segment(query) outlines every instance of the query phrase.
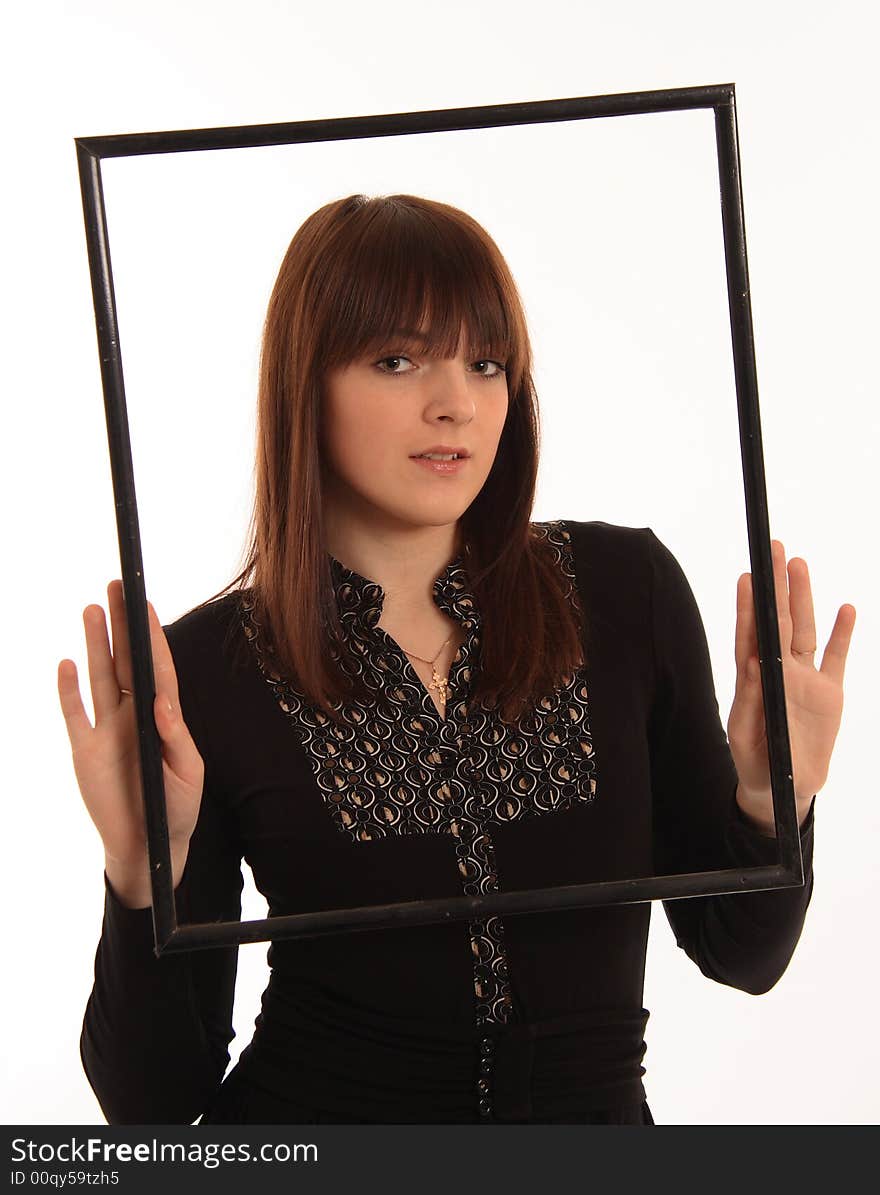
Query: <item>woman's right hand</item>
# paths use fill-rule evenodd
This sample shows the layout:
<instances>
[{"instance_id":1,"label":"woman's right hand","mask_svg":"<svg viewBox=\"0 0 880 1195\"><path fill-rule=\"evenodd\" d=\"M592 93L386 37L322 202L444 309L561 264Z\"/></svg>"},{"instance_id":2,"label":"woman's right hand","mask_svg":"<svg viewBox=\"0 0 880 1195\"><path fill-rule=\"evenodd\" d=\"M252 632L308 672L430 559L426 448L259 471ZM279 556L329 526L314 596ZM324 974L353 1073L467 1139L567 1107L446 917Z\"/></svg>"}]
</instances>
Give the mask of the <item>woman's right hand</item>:
<instances>
[{"instance_id":1,"label":"woman's right hand","mask_svg":"<svg viewBox=\"0 0 880 1195\"><path fill-rule=\"evenodd\" d=\"M92 728L81 699L76 664L65 658L58 666L58 692L72 751L74 769L84 803L104 843L106 875L121 902L130 907L144 907L152 904L133 693L120 692L133 689L132 663L121 580L113 580L107 587L114 651L111 655L103 607L88 605L83 612L95 724ZM204 780L204 762L181 715L176 672L170 648L153 606L147 601L155 686L154 716L162 747L163 771L174 887L179 883L187 857L189 841L197 821Z\"/></svg>"}]
</instances>

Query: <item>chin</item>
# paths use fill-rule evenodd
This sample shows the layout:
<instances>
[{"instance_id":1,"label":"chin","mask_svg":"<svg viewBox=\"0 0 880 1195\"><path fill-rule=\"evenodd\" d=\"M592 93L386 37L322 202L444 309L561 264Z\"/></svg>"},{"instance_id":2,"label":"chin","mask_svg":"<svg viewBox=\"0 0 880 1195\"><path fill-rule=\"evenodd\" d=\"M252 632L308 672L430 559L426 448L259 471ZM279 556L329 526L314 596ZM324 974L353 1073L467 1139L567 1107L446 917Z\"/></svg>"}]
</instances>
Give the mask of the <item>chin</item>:
<instances>
[{"instance_id":1,"label":"chin","mask_svg":"<svg viewBox=\"0 0 880 1195\"><path fill-rule=\"evenodd\" d=\"M446 527L456 524L462 516L467 508L457 507L447 512L409 510L405 517L405 521L412 525L419 527Z\"/></svg>"},{"instance_id":2,"label":"chin","mask_svg":"<svg viewBox=\"0 0 880 1195\"><path fill-rule=\"evenodd\" d=\"M344 486L349 498L345 504L352 513L359 511L361 515L398 524L409 528L426 526L441 527L455 524L469 508L479 491L473 492L473 484L466 489L452 482L447 486L448 492L435 485L433 494L412 483L396 485L391 493L386 489L382 493L367 487L356 486L350 481Z\"/></svg>"},{"instance_id":3,"label":"chin","mask_svg":"<svg viewBox=\"0 0 880 1195\"><path fill-rule=\"evenodd\" d=\"M401 522L418 527L442 527L455 524L467 510L469 503L465 504L460 501L453 503L447 501L442 503L418 503L410 502L404 506L387 512Z\"/></svg>"}]
</instances>

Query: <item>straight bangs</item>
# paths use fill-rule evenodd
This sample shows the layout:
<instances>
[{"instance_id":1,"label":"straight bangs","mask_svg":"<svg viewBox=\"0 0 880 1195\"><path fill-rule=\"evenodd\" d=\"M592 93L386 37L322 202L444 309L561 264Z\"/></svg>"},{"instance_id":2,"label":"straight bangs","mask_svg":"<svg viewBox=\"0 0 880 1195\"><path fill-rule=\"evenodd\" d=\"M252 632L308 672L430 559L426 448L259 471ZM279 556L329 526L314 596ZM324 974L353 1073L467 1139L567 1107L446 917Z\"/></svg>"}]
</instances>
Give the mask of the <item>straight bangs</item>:
<instances>
[{"instance_id":1,"label":"straight bangs","mask_svg":"<svg viewBox=\"0 0 880 1195\"><path fill-rule=\"evenodd\" d=\"M511 400L520 389L527 366L525 347L527 337L516 287L500 251L478 224L456 209L434 202L427 209L415 196L399 195L366 211L353 204L356 219L342 223L329 248L314 322L324 332L318 342L316 365L321 371L364 359L388 347L416 350L432 358L451 358L457 353L462 328L465 336L464 351L468 361L492 357L505 366Z\"/></svg>"}]
</instances>

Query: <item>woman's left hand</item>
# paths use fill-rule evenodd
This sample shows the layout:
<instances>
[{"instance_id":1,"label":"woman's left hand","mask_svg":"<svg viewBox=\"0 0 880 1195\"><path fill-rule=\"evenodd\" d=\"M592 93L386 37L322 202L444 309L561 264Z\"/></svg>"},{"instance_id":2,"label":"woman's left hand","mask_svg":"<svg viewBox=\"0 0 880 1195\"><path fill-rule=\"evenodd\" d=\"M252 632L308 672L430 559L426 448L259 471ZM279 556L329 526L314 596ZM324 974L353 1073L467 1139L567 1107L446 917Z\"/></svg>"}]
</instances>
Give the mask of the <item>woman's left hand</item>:
<instances>
[{"instance_id":1,"label":"woman's left hand","mask_svg":"<svg viewBox=\"0 0 880 1195\"><path fill-rule=\"evenodd\" d=\"M856 616L853 605L841 606L818 669L814 664L817 642L808 565L802 558L791 558L787 567L783 543L773 539L771 546L787 717L793 767L793 779L799 822L803 823L814 795L824 786L842 715L844 669ZM737 671L735 692L726 730L739 781L736 798L741 809L764 833L775 835L775 828L751 574L746 572L738 578L735 653Z\"/></svg>"}]
</instances>

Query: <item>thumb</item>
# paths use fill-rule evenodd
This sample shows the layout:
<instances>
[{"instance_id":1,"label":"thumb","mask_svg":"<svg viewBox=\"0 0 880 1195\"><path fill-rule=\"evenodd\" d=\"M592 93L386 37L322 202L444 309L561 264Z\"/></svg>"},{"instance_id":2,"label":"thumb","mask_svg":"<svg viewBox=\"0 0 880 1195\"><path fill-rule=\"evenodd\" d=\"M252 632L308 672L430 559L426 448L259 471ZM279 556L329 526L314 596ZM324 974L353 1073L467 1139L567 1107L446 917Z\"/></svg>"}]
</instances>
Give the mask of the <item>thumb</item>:
<instances>
[{"instance_id":1,"label":"thumb","mask_svg":"<svg viewBox=\"0 0 880 1195\"><path fill-rule=\"evenodd\" d=\"M167 695L161 694L156 694L154 706L154 712L159 715L162 723L166 727L171 725L175 720L175 713L170 699Z\"/></svg>"},{"instance_id":2,"label":"thumb","mask_svg":"<svg viewBox=\"0 0 880 1195\"><path fill-rule=\"evenodd\" d=\"M162 748L165 761L180 779L188 783L195 783L196 778L201 772L203 762L177 704L172 705L167 695L157 695L155 705L155 720L162 742Z\"/></svg>"}]
</instances>

